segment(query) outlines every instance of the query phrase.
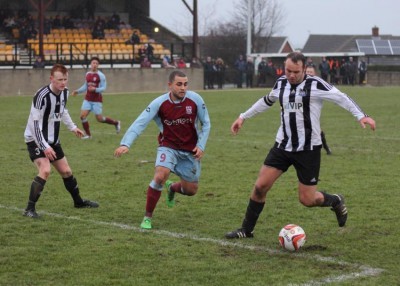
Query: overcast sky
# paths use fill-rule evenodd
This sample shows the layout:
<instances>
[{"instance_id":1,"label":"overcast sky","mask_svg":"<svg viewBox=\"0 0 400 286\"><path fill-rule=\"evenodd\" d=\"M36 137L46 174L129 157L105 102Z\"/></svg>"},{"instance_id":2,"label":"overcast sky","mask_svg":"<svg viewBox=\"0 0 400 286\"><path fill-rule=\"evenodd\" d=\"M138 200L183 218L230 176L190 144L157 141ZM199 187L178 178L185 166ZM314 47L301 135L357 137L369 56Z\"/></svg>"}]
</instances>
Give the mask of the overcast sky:
<instances>
[{"instance_id":1,"label":"overcast sky","mask_svg":"<svg viewBox=\"0 0 400 286\"><path fill-rule=\"evenodd\" d=\"M281 3L283 12L286 18L282 21L287 25L274 36L284 36L288 37L290 43L296 48L302 48L308 38L308 34L371 34L371 29L375 26L379 27L380 34L388 34L400 36L400 0L275 0ZM150 13L151 17L166 27L180 35L189 35L191 32L190 22L191 24L191 16L186 7L181 0L150 0ZM233 3L237 3L242 0L198 0L199 28L201 34L211 22L212 23L220 19L230 18L234 10ZM185 0L192 8L193 0Z\"/></svg>"}]
</instances>

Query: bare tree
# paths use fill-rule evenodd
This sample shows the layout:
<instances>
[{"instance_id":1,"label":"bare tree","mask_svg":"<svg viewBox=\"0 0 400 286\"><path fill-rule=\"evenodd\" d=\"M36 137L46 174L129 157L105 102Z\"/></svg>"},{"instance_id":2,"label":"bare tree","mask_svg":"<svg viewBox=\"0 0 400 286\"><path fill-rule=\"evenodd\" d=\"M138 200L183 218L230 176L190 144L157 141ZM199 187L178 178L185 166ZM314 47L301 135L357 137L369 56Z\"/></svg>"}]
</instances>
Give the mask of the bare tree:
<instances>
[{"instance_id":1,"label":"bare tree","mask_svg":"<svg viewBox=\"0 0 400 286\"><path fill-rule=\"evenodd\" d=\"M216 24L208 26L205 32L200 44L203 52L203 56L210 56L214 58L219 57L223 57L228 63L233 62L239 54L245 54L246 50L247 22L248 1L252 1L251 27L252 35L252 52L267 52L268 43L270 38L277 33L282 26L283 21L281 4L276 0L236 0L233 4L235 7L233 14L228 20L215 22Z\"/></svg>"},{"instance_id":2,"label":"bare tree","mask_svg":"<svg viewBox=\"0 0 400 286\"><path fill-rule=\"evenodd\" d=\"M215 59L219 57L223 58L225 62L229 65L229 63L233 63L239 54L245 54L246 50L245 32L242 26L240 26L236 23L228 22L230 23L219 23L213 28L209 30L207 35L203 37L200 43L201 48L204 57L206 56L210 56Z\"/></svg>"},{"instance_id":3,"label":"bare tree","mask_svg":"<svg viewBox=\"0 0 400 286\"><path fill-rule=\"evenodd\" d=\"M269 39L282 27L283 20L282 5L275 0L238 0L236 4L235 15L233 19L237 22L238 26L242 27L242 30L247 31L248 1L252 1L252 9L250 19L251 19L252 43L252 52L259 52L263 50L267 47Z\"/></svg>"}]
</instances>

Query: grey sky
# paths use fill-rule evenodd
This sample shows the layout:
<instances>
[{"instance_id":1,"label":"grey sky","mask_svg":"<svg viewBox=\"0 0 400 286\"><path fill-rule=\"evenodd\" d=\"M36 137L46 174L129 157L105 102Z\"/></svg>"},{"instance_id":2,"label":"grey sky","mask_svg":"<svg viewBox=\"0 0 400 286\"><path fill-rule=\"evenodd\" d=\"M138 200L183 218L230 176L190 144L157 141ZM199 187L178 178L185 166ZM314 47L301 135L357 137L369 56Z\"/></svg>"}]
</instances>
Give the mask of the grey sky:
<instances>
[{"instance_id":1,"label":"grey sky","mask_svg":"<svg viewBox=\"0 0 400 286\"><path fill-rule=\"evenodd\" d=\"M380 34L388 34L400 36L400 0L276 0L281 3L285 19L282 23L285 23L284 29L274 36L287 36L289 40L295 48L302 48L307 40L309 34L371 34L372 27L377 26L380 30ZM186 35L190 34L191 15L181 0L150 0L150 13L151 17L166 27L180 35ZM198 0L199 20L199 28L201 33L212 23L220 19L229 18L234 10L233 4L242 0ZM192 6L193 0L185 0Z\"/></svg>"}]
</instances>

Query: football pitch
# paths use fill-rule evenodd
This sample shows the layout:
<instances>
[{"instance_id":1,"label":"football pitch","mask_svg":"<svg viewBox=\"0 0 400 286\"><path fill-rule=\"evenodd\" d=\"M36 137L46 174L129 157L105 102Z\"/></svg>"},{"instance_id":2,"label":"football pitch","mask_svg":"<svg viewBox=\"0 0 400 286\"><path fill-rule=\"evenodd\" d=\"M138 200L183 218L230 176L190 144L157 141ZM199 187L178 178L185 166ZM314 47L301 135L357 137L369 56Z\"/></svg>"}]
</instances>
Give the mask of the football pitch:
<instances>
[{"instance_id":1,"label":"football pitch","mask_svg":"<svg viewBox=\"0 0 400 286\"><path fill-rule=\"evenodd\" d=\"M319 189L344 195L349 214L345 228L339 228L334 213L327 208L306 208L299 203L297 193L297 178L293 168L283 175L268 194L266 205L257 223L253 239L225 240L224 234L240 226L247 206L249 195L261 165L274 140L279 123L279 105L247 121L237 136L230 135L230 126L237 116L269 90L263 89L246 90L200 91L209 109L212 127L203 162L198 194L192 197L176 195L176 205L172 208L166 207L164 191L154 214L152 231L144 231L138 228L144 214L147 187L153 176L158 131L153 121L126 155L115 159L113 154L127 128L158 93L118 94L104 94L104 115L122 120L122 131L117 136L113 126L96 123L92 113L89 117L93 138L89 140L79 140L63 126L61 133L62 145L79 185L82 197L101 203L99 209L75 209L59 175L53 170L37 205L38 212L41 218L36 220L21 216L28 199L30 184L38 172L29 159L23 136L32 98L27 96L0 97L1 115L1 138L0 149L1 167L0 212L1 222L0 243L0 285L331 285L400 285L399 264L400 211L399 181L400 159L400 122L399 117L400 87L339 87L360 105L364 111L376 120L378 130L362 129L350 113L327 101L322 112L322 126L333 155L322 154ZM291 253L282 250L279 245L278 234L281 228L288 223L299 224L307 233L307 242L299 252ZM79 116L82 96L69 99L68 108L74 121L81 127Z\"/></svg>"}]
</instances>

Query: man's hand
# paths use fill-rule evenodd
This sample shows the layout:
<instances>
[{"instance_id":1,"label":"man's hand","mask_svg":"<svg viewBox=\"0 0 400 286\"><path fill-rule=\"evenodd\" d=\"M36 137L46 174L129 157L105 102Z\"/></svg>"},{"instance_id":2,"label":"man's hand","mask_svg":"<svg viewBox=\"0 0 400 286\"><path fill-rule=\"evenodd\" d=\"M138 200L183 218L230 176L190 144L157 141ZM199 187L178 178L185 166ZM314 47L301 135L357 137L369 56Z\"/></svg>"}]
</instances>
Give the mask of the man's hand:
<instances>
[{"instance_id":1,"label":"man's hand","mask_svg":"<svg viewBox=\"0 0 400 286\"><path fill-rule=\"evenodd\" d=\"M78 138L82 138L82 137L84 134L84 132L78 128L76 128L73 130L72 131Z\"/></svg>"},{"instance_id":2,"label":"man's hand","mask_svg":"<svg viewBox=\"0 0 400 286\"><path fill-rule=\"evenodd\" d=\"M129 148L127 146L121 145L123 146L119 146L114 152L114 156L117 157L121 157L122 154L125 154L129 152Z\"/></svg>"},{"instance_id":3,"label":"man's hand","mask_svg":"<svg viewBox=\"0 0 400 286\"><path fill-rule=\"evenodd\" d=\"M57 158L56 156L56 152L53 150L54 149L50 147L48 148L43 151L46 157L47 158L51 161L53 161Z\"/></svg>"},{"instance_id":4,"label":"man's hand","mask_svg":"<svg viewBox=\"0 0 400 286\"><path fill-rule=\"evenodd\" d=\"M238 117L233 123L231 127L231 131L233 135L237 135L237 134L241 128L245 120L239 117Z\"/></svg>"},{"instance_id":5,"label":"man's hand","mask_svg":"<svg viewBox=\"0 0 400 286\"><path fill-rule=\"evenodd\" d=\"M374 120L370 117L363 117L363 118L359 120L359 122L362 128L366 128L366 124L368 124L372 130L375 130L376 128L376 124Z\"/></svg>"},{"instance_id":6,"label":"man's hand","mask_svg":"<svg viewBox=\"0 0 400 286\"><path fill-rule=\"evenodd\" d=\"M196 146L192 151L193 152L193 156L197 159L195 160L200 160L202 158L204 154L203 150L200 149L200 148Z\"/></svg>"}]
</instances>

